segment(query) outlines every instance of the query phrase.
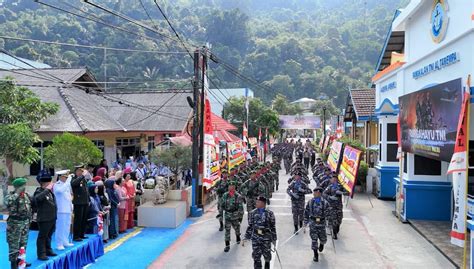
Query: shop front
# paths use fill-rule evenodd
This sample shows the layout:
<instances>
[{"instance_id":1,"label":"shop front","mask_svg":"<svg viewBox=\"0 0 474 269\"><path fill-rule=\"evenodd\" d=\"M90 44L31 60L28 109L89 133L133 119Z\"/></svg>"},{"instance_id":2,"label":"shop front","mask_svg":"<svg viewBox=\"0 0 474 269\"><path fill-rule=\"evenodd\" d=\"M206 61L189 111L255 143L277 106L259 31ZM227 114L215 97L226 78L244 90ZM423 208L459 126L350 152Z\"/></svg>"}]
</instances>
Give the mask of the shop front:
<instances>
[{"instance_id":1,"label":"shop front","mask_svg":"<svg viewBox=\"0 0 474 269\"><path fill-rule=\"evenodd\" d=\"M469 75L474 73L474 49L472 45L474 40L473 15L474 2L465 0L451 1L433 0L431 1L413 1L401 12L397 12L387 38L388 44L395 35L403 34L403 41L400 47L385 45L381 58L389 58L395 54L403 54L403 58L396 61L388 61L387 65L377 73L373 79L377 90L376 111L380 126L380 157L377 167L380 177L380 198L393 197L397 191L400 181L403 183L401 205L402 217L407 220L434 220L447 221L452 218L453 212L452 177L446 173L454 150L457 125L461 108L463 92L470 89L467 84ZM402 163L397 160L397 121L400 121L402 149ZM470 132L470 141L474 133Z\"/></svg>"}]
</instances>

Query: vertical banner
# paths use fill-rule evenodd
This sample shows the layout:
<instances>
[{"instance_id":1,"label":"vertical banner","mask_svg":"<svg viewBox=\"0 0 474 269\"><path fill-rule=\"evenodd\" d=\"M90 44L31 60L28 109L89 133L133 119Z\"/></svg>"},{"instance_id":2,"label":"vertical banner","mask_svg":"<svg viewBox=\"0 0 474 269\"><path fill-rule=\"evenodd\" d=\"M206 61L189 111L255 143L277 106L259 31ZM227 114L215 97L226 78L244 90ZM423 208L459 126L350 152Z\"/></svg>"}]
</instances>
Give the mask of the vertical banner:
<instances>
[{"instance_id":1,"label":"vertical banner","mask_svg":"<svg viewBox=\"0 0 474 269\"><path fill-rule=\"evenodd\" d=\"M355 184L356 184L356 180L358 172L362 151L356 149L349 146L345 146L343 155L343 159L339 171L338 179L340 184L349 192L350 197L353 197Z\"/></svg>"},{"instance_id":2,"label":"vertical banner","mask_svg":"<svg viewBox=\"0 0 474 269\"><path fill-rule=\"evenodd\" d=\"M331 171L336 172L339 168L341 156L343 145L343 143L337 141L333 141L332 145L331 146L330 153L327 160L328 166L331 170Z\"/></svg>"},{"instance_id":3,"label":"vertical banner","mask_svg":"<svg viewBox=\"0 0 474 269\"><path fill-rule=\"evenodd\" d=\"M246 125L244 122L243 126L243 130L242 137L244 149L245 147L246 149L249 141L248 140L248 130Z\"/></svg>"},{"instance_id":4,"label":"vertical banner","mask_svg":"<svg viewBox=\"0 0 474 269\"><path fill-rule=\"evenodd\" d=\"M452 175L453 183L454 201L455 205L452 225L452 229L450 234L451 238L451 243L457 246L464 247L466 233L466 222L465 218L466 214L466 207L467 199L466 201L468 166L467 162L468 156L468 123L469 119L468 117L469 93L465 92L461 109L461 113L459 116L458 126L454 151L447 173Z\"/></svg>"},{"instance_id":5,"label":"vertical banner","mask_svg":"<svg viewBox=\"0 0 474 269\"><path fill-rule=\"evenodd\" d=\"M342 138L343 134L342 122L340 122L337 124L336 135L336 139L338 139Z\"/></svg>"}]
</instances>

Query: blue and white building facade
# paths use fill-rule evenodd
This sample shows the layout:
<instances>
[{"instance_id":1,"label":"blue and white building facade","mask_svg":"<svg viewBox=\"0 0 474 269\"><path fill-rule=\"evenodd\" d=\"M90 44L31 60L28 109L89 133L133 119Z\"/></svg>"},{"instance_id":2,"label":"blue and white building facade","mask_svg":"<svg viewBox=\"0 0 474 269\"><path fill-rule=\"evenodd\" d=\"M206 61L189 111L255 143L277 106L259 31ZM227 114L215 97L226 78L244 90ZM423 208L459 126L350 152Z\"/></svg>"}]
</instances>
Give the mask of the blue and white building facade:
<instances>
[{"instance_id":1,"label":"blue and white building facade","mask_svg":"<svg viewBox=\"0 0 474 269\"><path fill-rule=\"evenodd\" d=\"M474 75L474 2L467 0L412 0L406 8L397 12L391 26L373 81L376 85L376 107L375 112L379 120L380 156L377 167L379 175L378 194L380 198L394 198L400 180L399 165L397 158L397 124L399 111L398 98L405 95L442 83L457 79L462 79L462 86L467 85L467 79L470 74ZM447 175L448 162L434 160L419 156L405 151L402 176L404 200L402 213L405 219L434 220L450 220L452 216L453 201L451 176ZM390 62L391 53L403 54L403 58L396 62ZM390 43L399 36L399 43ZM474 132L470 132L470 140L473 140ZM433 168L427 174L426 167ZM471 109L471 127L473 117Z\"/></svg>"}]
</instances>

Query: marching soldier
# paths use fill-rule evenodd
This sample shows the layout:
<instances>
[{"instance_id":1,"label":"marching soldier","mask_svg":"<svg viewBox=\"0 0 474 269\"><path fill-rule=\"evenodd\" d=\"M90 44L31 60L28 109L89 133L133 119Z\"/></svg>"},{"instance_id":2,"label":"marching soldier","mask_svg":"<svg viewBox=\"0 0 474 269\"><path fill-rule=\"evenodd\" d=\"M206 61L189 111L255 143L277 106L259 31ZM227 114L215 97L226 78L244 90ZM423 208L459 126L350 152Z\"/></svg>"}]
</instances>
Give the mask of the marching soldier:
<instances>
[{"instance_id":1,"label":"marching soldier","mask_svg":"<svg viewBox=\"0 0 474 269\"><path fill-rule=\"evenodd\" d=\"M22 178L17 178L12 183L15 191L10 192L5 198L6 205L9 215L7 220L6 237L8 245L9 255L9 259L12 269L18 268L19 259L18 259L20 247L24 247L25 251L27 246L29 228L32 215L31 198L25 191L25 186L28 179ZM26 266L30 266L32 265L26 262Z\"/></svg>"},{"instance_id":2,"label":"marching soldier","mask_svg":"<svg viewBox=\"0 0 474 269\"><path fill-rule=\"evenodd\" d=\"M333 239L337 240L337 235L340 229L340 226L342 222L343 216L343 208L342 195L346 195L348 194L338 182L338 178L334 175L330 180L330 184L323 193L324 196L329 203L330 206L329 223L331 226L333 233Z\"/></svg>"},{"instance_id":3,"label":"marching soldier","mask_svg":"<svg viewBox=\"0 0 474 269\"><path fill-rule=\"evenodd\" d=\"M226 171L223 171L222 174L221 180L218 182L217 182L216 186L215 186L218 198L218 207L219 215L217 216L220 224L219 231L223 231L224 227L223 222L223 216L221 213L220 215L221 211L220 205L221 207L221 201L223 196L228 190L228 175Z\"/></svg>"},{"instance_id":4,"label":"marching soldier","mask_svg":"<svg viewBox=\"0 0 474 269\"><path fill-rule=\"evenodd\" d=\"M311 199L307 204L304 213L304 220L305 226L309 224L310 231L310 235L312 242L312 249L314 254L313 261L318 262L319 259L318 252L322 252L324 248L324 244L327 242L326 225L326 219L329 213L329 206L328 202L321 197L323 189L317 186L313 191L314 198ZM318 245L318 239L319 241L319 248Z\"/></svg>"},{"instance_id":5,"label":"marching soldier","mask_svg":"<svg viewBox=\"0 0 474 269\"><path fill-rule=\"evenodd\" d=\"M291 197L292 207L292 211L295 231L294 232L296 235L298 231L298 224L300 228L303 227L303 220L305 204L305 194L311 193L311 191L305 182L301 181L301 174L297 173L294 177L294 179L288 187L287 190L287 194Z\"/></svg>"},{"instance_id":6,"label":"marching soldier","mask_svg":"<svg viewBox=\"0 0 474 269\"><path fill-rule=\"evenodd\" d=\"M232 181L228 183L228 191L225 193L223 195L219 202L219 214L224 217L225 225L225 247L224 252L228 252L230 250L231 232L231 226L235 231L237 244L240 244L241 240L241 236L240 225L244 215L243 200L242 196L235 190L236 183Z\"/></svg>"},{"instance_id":7,"label":"marching soldier","mask_svg":"<svg viewBox=\"0 0 474 269\"><path fill-rule=\"evenodd\" d=\"M255 209L256 200L255 199L260 196L265 194L265 190L264 186L257 178L257 173L252 173L250 179L244 182L241 186L241 192L244 196L246 200L247 205L246 203L247 212L249 212Z\"/></svg>"},{"instance_id":8,"label":"marching soldier","mask_svg":"<svg viewBox=\"0 0 474 269\"><path fill-rule=\"evenodd\" d=\"M256 204L256 208L249 213L249 225L247 228L245 235L245 240L252 240L252 257L254 261L254 268L262 268L261 257L263 255L265 262L265 269L270 269L271 253L271 244L276 245L277 235L275 221L275 217L273 212L265 208L266 204L266 198L262 196L257 198Z\"/></svg>"}]
</instances>

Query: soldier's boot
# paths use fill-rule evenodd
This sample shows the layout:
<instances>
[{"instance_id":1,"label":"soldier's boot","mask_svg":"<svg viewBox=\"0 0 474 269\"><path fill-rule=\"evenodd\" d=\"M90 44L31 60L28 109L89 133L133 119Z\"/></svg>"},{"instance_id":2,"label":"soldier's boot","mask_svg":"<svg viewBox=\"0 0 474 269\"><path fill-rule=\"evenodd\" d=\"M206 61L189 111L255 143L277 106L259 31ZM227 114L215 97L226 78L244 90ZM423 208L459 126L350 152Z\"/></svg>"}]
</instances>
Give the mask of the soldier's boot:
<instances>
[{"instance_id":1,"label":"soldier's boot","mask_svg":"<svg viewBox=\"0 0 474 269\"><path fill-rule=\"evenodd\" d=\"M333 227L333 239L336 240L338 239L336 230L338 229L335 227Z\"/></svg>"},{"instance_id":2,"label":"soldier's boot","mask_svg":"<svg viewBox=\"0 0 474 269\"><path fill-rule=\"evenodd\" d=\"M265 269L270 269L270 262L269 261L265 261L264 268Z\"/></svg>"},{"instance_id":3,"label":"soldier's boot","mask_svg":"<svg viewBox=\"0 0 474 269\"><path fill-rule=\"evenodd\" d=\"M320 253L321 252L324 250L324 244L320 244L318 249Z\"/></svg>"},{"instance_id":4,"label":"soldier's boot","mask_svg":"<svg viewBox=\"0 0 474 269\"><path fill-rule=\"evenodd\" d=\"M314 262L318 262L319 261L319 257L318 252L317 250L313 250L314 255L313 260Z\"/></svg>"},{"instance_id":5,"label":"soldier's boot","mask_svg":"<svg viewBox=\"0 0 474 269\"><path fill-rule=\"evenodd\" d=\"M254 260L254 268L257 269L261 269L262 267L262 265L261 260Z\"/></svg>"},{"instance_id":6,"label":"soldier's boot","mask_svg":"<svg viewBox=\"0 0 474 269\"><path fill-rule=\"evenodd\" d=\"M223 223L221 220L220 223L219 231L223 231L224 230Z\"/></svg>"},{"instance_id":7,"label":"soldier's boot","mask_svg":"<svg viewBox=\"0 0 474 269\"><path fill-rule=\"evenodd\" d=\"M336 234L338 234L340 230L340 226L339 224L336 228Z\"/></svg>"},{"instance_id":8,"label":"soldier's boot","mask_svg":"<svg viewBox=\"0 0 474 269\"><path fill-rule=\"evenodd\" d=\"M299 222L299 227L302 228L303 226L303 222L301 219Z\"/></svg>"},{"instance_id":9,"label":"soldier's boot","mask_svg":"<svg viewBox=\"0 0 474 269\"><path fill-rule=\"evenodd\" d=\"M298 234L298 229L299 231L297 223L295 226L294 224L295 231L294 229L294 234Z\"/></svg>"},{"instance_id":10,"label":"soldier's boot","mask_svg":"<svg viewBox=\"0 0 474 269\"><path fill-rule=\"evenodd\" d=\"M241 240L240 235L236 235L236 243L239 244L241 243Z\"/></svg>"},{"instance_id":11,"label":"soldier's boot","mask_svg":"<svg viewBox=\"0 0 474 269\"><path fill-rule=\"evenodd\" d=\"M230 249L230 241L225 241L225 245L226 245L224 249L224 252L228 252Z\"/></svg>"}]
</instances>

